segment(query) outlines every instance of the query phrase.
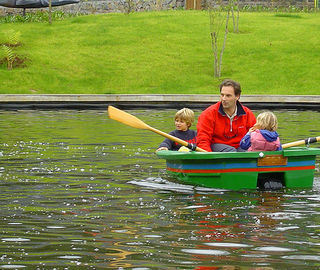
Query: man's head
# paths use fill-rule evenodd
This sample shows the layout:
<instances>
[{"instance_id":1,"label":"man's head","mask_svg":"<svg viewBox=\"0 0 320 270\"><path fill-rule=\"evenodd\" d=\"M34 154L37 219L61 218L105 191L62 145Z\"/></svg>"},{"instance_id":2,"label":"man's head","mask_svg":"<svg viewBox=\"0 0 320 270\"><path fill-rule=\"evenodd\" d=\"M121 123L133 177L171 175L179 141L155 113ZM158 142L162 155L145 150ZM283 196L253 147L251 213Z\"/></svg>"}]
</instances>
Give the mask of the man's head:
<instances>
[{"instance_id":1,"label":"man's head","mask_svg":"<svg viewBox=\"0 0 320 270\"><path fill-rule=\"evenodd\" d=\"M223 107L223 110L231 116L235 111L237 102L240 98L241 90L240 84L239 83L229 79L223 81L220 85L220 97L221 103Z\"/></svg>"},{"instance_id":2,"label":"man's head","mask_svg":"<svg viewBox=\"0 0 320 270\"><path fill-rule=\"evenodd\" d=\"M225 79L220 85L220 93L222 89L225 86L229 86L233 87L234 91L234 95L240 97L241 93L241 87L239 83L233 80L229 79Z\"/></svg>"}]
</instances>

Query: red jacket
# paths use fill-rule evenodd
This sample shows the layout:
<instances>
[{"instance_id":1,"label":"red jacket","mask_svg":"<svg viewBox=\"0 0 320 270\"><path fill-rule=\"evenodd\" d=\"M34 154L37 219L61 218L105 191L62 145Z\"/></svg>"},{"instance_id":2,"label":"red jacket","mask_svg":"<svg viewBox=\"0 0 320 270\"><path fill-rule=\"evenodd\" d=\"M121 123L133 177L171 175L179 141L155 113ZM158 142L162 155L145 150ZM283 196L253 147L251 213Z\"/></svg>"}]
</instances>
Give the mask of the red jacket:
<instances>
[{"instance_id":1,"label":"red jacket","mask_svg":"<svg viewBox=\"0 0 320 270\"><path fill-rule=\"evenodd\" d=\"M202 112L198 119L197 130L197 146L207 151L211 152L211 144L216 143L220 143L229 145L233 147L238 148L241 139L245 136L248 131L256 122L255 117L251 110L237 102L237 114L234 118L232 122L223 110L221 102L219 102L213 105L212 105Z\"/></svg>"}]
</instances>

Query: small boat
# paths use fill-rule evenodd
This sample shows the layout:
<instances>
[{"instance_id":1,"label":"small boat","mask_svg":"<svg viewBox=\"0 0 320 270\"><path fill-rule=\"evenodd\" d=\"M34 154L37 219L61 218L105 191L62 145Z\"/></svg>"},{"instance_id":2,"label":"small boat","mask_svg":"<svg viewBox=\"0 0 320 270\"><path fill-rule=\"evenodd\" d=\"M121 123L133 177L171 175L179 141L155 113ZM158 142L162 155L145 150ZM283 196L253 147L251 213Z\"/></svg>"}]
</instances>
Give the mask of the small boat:
<instances>
[{"instance_id":1,"label":"small boat","mask_svg":"<svg viewBox=\"0 0 320 270\"><path fill-rule=\"evenodd\" d=\"M320 148L299 147L294 147L279 151L257 152L190 152L168 151L159 151L156 153L158 157L166 160L167 167L167 171L177 177L180 181L194 185L222 189L240 190L243 189L273 189L273 187L298 188L311 188L313 184L316 165L316 158L320 153Z\"/></svg>"},{"instance_id":2,"label":"small boat","mask_svg":"<svg viewBox=\"0 0 320 270\"><path fill-rule=\"evenodd\" d=\"M154 128L148 125L136 117L112 106L108 106L108 110L109 118L135 128L152 131L194 151L190 152L170 151L157 151L158 158L166 159L168 171L184 182L195 185L214 188L238 190L243 189L277 189L285 187L288 188L311 188L313 185L314 175L316 164L316 156L320 154L320 148L309 148L310 143L320 142L320 136L292 142L288 143L282 145L283 151L245 152L206 152L205 150L164 132ZM307 147L297 147L295 146L306 145Z\"/></svg>"}]
</instances>

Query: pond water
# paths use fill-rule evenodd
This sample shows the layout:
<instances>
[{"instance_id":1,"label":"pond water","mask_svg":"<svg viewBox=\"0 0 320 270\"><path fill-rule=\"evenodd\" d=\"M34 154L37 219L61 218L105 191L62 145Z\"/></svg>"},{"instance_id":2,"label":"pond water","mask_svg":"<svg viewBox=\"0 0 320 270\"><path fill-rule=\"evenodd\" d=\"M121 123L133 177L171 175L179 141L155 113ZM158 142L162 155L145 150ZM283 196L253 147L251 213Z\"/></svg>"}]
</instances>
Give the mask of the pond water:
<instances>
[{"instance_id":1,"label":"pond water","mask_svg":"<svg viewBox=\"0 0 320 270\"><path fill-rule=\"evenodd\" d=\"M320 186L319 157L316 163L316 174L313 189L286 190L269 192L255 191L231 191L202 188L179 184L166 174L165 161L157 158L154 151L163 138L149 131L134 129L109 119L105 111L0 111L0 127L1 133L0 164L0 269L203 269L293 269L320 269ZM275 111L279 121L279 133L283 143L320 135L320 111ZM132 110L131 113L152 126L166 132L174 129L173 120L174 110Z\"/></svg>"}]
</instances>

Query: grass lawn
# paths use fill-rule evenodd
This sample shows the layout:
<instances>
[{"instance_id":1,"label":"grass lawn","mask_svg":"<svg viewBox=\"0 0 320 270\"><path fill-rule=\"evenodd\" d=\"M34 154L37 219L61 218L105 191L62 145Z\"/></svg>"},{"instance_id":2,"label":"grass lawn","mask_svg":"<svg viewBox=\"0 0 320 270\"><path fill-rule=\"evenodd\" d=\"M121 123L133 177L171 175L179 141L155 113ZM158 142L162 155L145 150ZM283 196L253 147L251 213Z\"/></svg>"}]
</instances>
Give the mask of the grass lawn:
<instances>
[{"instance_id":1,"label":"grass lawn","mask_svg":"<svg viewBox=\"0 0 320 270\"><path fill-rule=\"evenodd\" d=\"M105 14L66 18L61 21L54 21L52 25L45 23L0 23L0 42L5 42L5 32L9 30L20 31L22 45L14 49L18 55L27 57L26 66L7 70L5 63L0 66L0 93L15 94L49 94L60 93L83 94L216 94L219 83L225 78L231 78L239 81L244 89L243 94L281 94L298 95L319 94L320 74L320 13L301 13L289 16L273 13L253 13L245 12L240 14L239 35L230 31L223 58L222 78L218 79L213 77L213 59L211 47L209 17L207 11L180 11L142 12L128 15L120 14Z\"/></svg>"}]
</instances>

